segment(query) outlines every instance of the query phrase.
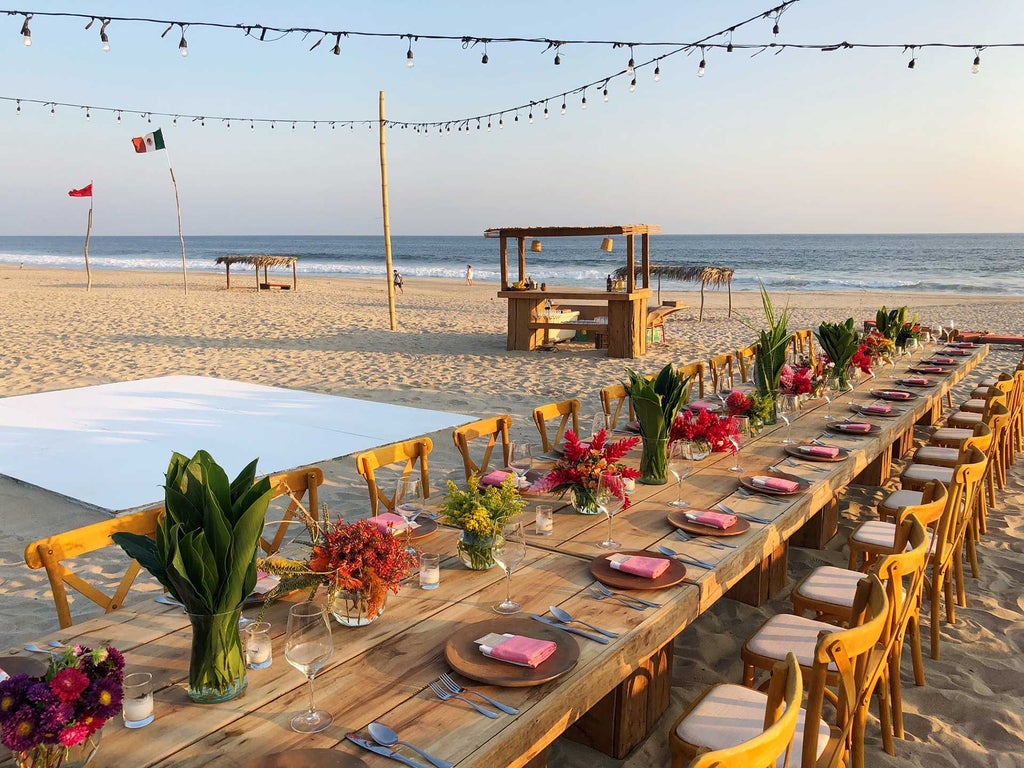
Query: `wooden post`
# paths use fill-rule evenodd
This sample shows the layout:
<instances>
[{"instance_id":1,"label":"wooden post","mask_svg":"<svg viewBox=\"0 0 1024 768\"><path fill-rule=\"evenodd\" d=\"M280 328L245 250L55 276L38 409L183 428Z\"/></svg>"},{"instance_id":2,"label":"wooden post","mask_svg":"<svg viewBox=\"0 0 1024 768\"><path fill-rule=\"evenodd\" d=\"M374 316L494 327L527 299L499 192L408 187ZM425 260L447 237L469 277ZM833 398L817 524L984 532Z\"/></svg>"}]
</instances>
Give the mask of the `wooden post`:
<instances>
[{"instance_id":1,"label":"wooden post","mask_svg":"<svg viewBox=\"0 0 1024 768\"><path fill-rule=\"evenodd\" d=\"M635 235L631 234L626 236L627 254L627 260L626 289L627 293L632 293L635 289Z\"/></svg>"},{"instance_id":2,"label":"wooden post","mask_svg":"<svg viewBox=\"0 0 1024 768\"><path fill-rule=\"evenodd\" d=\"M642 263L642 288L650 288L650 234L646 232L641 235ZM659 306L661 302L660 289L660 273L659 275L658 298Z\"/></svg>"},{"instance_id":3,"label":"wooden post","mask_svg":"<svg viewBox=\"0 0 1024 768\"><path fill-rule=\"evenodd\" d=\"M87 274L87 291L91 290L91 271L89 259L89 245L93 220L93 197L90 195L90 206L88 214L87 230L84 247L84 255ZM90 186L92 185L92 181L90 181Z\"/></svg>"},{"instance_id":4,"label":"wooden post","mask_svg":"<svg viewBox=\"0 0 1024 768\"><path fill-rule=\"evenodd\" d=\"M383 221L383 229L385 245L386 273L385 277L387 286L390 328L393 331L397 330L396 301L394 282L392 278L393 271L392 260L392 249L390 229L387 165L386 146L385 91L379 91L379 140Z\"/></svg>"},{"instance_id":5,"label":"wooden post","mask_svg":"<svg viewBox=\"0 0 1024 768\"><path fill-rule=\"evenodd\" d=\"M169 153L164 149L167 160L169 172L172 180L172 184L174 191L177 214L178 229L182 258L183 283L185 295L187 293L186 249L182 229L180 198L175 176L171 163Z\"/></svg>"},{"instance_id":6,"label":"wooden post","mask_svg":"<svg viewBox=\"0 0 1024 768\"><path fill-rule=\"evenodd\" d=\"M500 268L501 270L499 290L505 290L509 287L508 272L508 238L504 235L500 235Z\"/></svg>"},{"instance_id":7,"label":"wooden post","mask_svg":"<svg viewBox=\"0 0 1024 768\"><path fill-rule=\"evenodd\" d=\"M518 281L521 282L525 280L526 274L526 262L525 237L518 237Z\"/></svg>"}]
</instances>

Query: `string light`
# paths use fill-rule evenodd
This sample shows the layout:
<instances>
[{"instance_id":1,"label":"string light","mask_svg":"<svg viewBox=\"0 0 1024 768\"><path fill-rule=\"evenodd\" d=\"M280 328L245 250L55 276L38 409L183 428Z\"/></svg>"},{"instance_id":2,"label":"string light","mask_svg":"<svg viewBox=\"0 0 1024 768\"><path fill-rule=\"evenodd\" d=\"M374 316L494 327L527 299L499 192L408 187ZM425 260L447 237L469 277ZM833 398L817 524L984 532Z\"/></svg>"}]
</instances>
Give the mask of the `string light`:
<instances>
[{"instance_id":1,"label":"string light","mask_svg":"<svg viewBox=\"0 0 1024 768\"><path fill-rule=\"evenodd\" d=\"M659 63L655 66L654 74L653 78L655 82L659 82L661 78L660 61L659 59Z\"/></svg>"},{"instance_id":2,"label":"string light","mask_svg":"<svg viewBox=\"0 0 1024 768\"><path fill-rule=\"evenodd\" d=\"M106 30L110 23L111 23L109 19L104 19L101 24L100 33L101 47L104 52L109 52L110 50L109 37Z\"/></svg>"},{"instance_id":3,"label":"string light","mask_svg":"<svg viewBox=\"0 0 1024 768\"><path fill-rule=\"evenodd\" d=\"M705 51L704 47L701 47L701 59L698 66L697 73L697 77L704 77L706 72L707 65L705 55Z\"/></svg>"},{"instance_id":4,"label":"string light","mask_svg":"<svg viewBox=\"0 0 1024 768\"><path fill-rule=\"evenodd\" d=\"M187 41L185 37L185 25L181 25L181 35L179 45L179 52L182 57L187 57L188 53L188 45Z\"/></svg>"},{"instance_id":5,"label":"string light","mask_svg":"<svg viewBox=\"0 0 1024 768\"><path fill-rule=\"evenodd\" d=\"M909 69L915 69L916 64L915 46L908 46L911 54L911 58L907 65Z\"/></svg>"},{"instance_id":6,"label":"string light","mask_svg":"<svg viewBox=\"0 0 1024 768\"><path fill-rule=\"evenodd\" d=\"M87 121L91 120L90 108L86 107L85 118Z\"/></svg>"},{"instance_id":7,"label":"string light","mask_svg":"<svg viewBox=\"0 0 1024 768\"><path fill-rule=\"evenodd\" d=\"M587 108L586 89L585 87L582 92L581 109L585 110Z\"/></svg>"},{"instance_id":8,"label":"string light","mask_svg":"<svg viewBox=\"0 0 1024 768\"><path fill-rule=\"evenodd\" d=\"M561 107L560 114L565 115L567 111L567 106L563 96L563 101Z\"/></svg>"},{"instance_id":9,"label":"string light","mask_svg":"<svg viewBox=\"0 0 1024 768\"><path fill-rule=\"evenodd\" d=\"M633 45L630 45L630 57L627 64L626 71L626 75L633 75L635 71L635 62L633 52Z\"/></svg>"},{"instance_id":10,"label":"string light","mask_svg":"<svg viewBox=\"0 0 1024 768\"><path fill-rule=\"evenodd\" d=\"M26 14L24 20L20 33L23 37L23 42L26 47L30 47L32 44L31 31L29 23L33 16L30 14Z\"/></svg>"},{"instance_id":11,"label":"string light","mask_svg":"<svg viewBox=\"0 0 1024 768\"><path fill-rule=\"evenodd\" d=\"M487 44L485 41L484 46L484 52L481 58L481 63L485 65L489 63L489 58L487 50Z\"/></svg>"},{"instance_id":12,"label":"string light","mask_svg":"<svg viewBox=\"0 0 1024 768\"><path fill-rule=\"evenodd\" d=\"M603 89L603 99L605 103L609 101L608 81L605 82Z\"/></svg>"},{"instance_id":13,"label":"string light","mask_svg":"<svg viewBox=\"0 0 1024 768\"><path fill-rule=\"evenodd\" d=\"M251 119L250 122L250 129L252 133L255 129L255 126L253 121ZM333 124L332 127L333 129Z\"/></svg>"},{"instance_id":14,"label":"string light","mask_svg":"<svg viewBox=\"0 0 1024 768\"><path fill-rule=\"evenodd\" d=\"M20 116L22 111L21 107L21 103L20 98L17 102L16 115Z\"/></svg>"},{"instance_id":15,"label":"string light","mask_svg":"<svg viewBox=\"0 0 1024 768\"><path fill-rule=\"evenodd\" d=\"M408 68L412 68L415 66L414 55L411 45L412 45L412 37L413 36L409 35L409 43L407 52L406 57L406 63Z\"/></svg>"},{"instance_id":16,"label":"string light","mask_svg":"<svg viewBox=\"0 0 1024 768\"><path fill-rule=\"evenodd\" d=\"M547 120L550 118L549 110L547 104L547 102L545 102L544 111L543 110L544 119Z\"/></svg>"},{"instance_id":17,"label":"string light","mask_svg":"<svg viewBox=\"0 0 1024 768\"><path fill-rule=\"evenodd\" d=\"M976 55L974 57L971 69L971 74L977 75L980 71L981 59L980 55L981 47L976 47L975 50Z\"/></svg>"},{"instance_id":18,"label":"string light","mask_svg":"<svg viewBox=\"0 0 1024 768\"><path fill-rule=\"evenodd\" d=\"M340 57L341 51L340 41L341 37L341 33L336 33L336 42L332 50L333 54Z\"/></svg>"},{"instance_id":19,"label":"string light","mask_svg":"<svg viewBox=\"0 0 1024 768\"><path fill-rule=\"evenodd\" d=\"M117 124L121 124L122 120L122 113L118 110L116 118L116 122Z\"/></svg>"},{"instance_id":20,"label":"string light","mask_svg":"<svg viewBox=\"0 0 1024 768\"><path fill-rule=\"evenodd\" d=\"M631 81L629 88L629 93L635 92L637 86L637 82L635 76Z\"/></svg>"}]
</instances>

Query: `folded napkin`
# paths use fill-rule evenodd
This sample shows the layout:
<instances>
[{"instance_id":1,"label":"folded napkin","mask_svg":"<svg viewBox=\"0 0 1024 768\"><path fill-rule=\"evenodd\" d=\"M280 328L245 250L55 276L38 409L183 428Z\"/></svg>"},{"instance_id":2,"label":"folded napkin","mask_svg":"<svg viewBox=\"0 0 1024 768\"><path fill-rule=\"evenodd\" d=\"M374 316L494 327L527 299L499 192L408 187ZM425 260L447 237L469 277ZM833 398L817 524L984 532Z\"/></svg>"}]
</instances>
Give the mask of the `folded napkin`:
<instances>
[{"instance_id":1,"label":"folded napkin","mask_svg":"<svg viewBox=\"0 0 1024 768\"><path fill-rule=\"evenodd\" d=\"M946 353L950 355L963 356L968 356L972 354L971 352L965 349L954 349L949 351Z\"/></svg>"},{"instance_id":2,"label":"folded napkin","mask_svg":"<svg viewBox=\"0 0 1024 768\"><path fill-rule=\"evenodd\" d=\"M878 403L860 407L860 411L863 413L880 414L888 414L892 411L892 407L888 405Z\"/></svg>"},{"instance_id":3,"label":"folded napkin","mask_svg":"<svg viewBox=\"0 0 1024 768\"><path fill-rule=\"evenodd\" d=\"M508 471L498 469L500 470L494 470L483 476L480 480L480 485L487 486L500 486L512 473Z\"/></svg>"},{"instance_id":4,"label":"folded napkin","mask_svg":"<svg viewBox=\"0 0 1024 768\"><path fill-rule=\"evenodd\" d=\"M928 379L919 377L912 377L910 378L903 379L903 383L908 385L921 386L926 386L931 383Z\"/></svg>"},{"instance_id":5,"label":"folded napkin","mask_svg":"<svg viewBox=\"0 0 1024 768\"><path fill-rule=\"evenodd\" d=\"M967 349L974 348L975 344L972 342L955 342L952 346L962 349Z\"/></svg>"},{"instance_id":6,"label":"folded napkin","mask_svg":"<svg viewBox=\"0 0 1024 768\"><path fill-rule=\"evenodd\" d=\"M755 476L751 478L751 482L755 487L788 493L794 492L800 490L800 483L783 478L764 476Z\"/></svg>"},{"instance_id":7,"label":"folded napkin","mask_svg":"<svg viewBox=\"0 0 1024 768\"><path fill-rule=\"evenodd\" d=\"M951 365L956 363L953 359L946 357L934 357L929 362L939 365Z\"/></svg>"},{"instance_id":8,"label":"folded napkin","mask_svg":"<svg viewBox=\"0 0 1024 768\"><path fill-rule=\"evenodd\" d=\"M641 577L653 579L658 577L668 569L670 563L669 559L638 556L630 556L618 554L608 557L610 568Z\"/></svg>"},{"instance_id":9,"label":"folded napkin","mask_svg":"<svg viewBox=\"0 0 1024 768\"><path fill-rule=\"evenodd\" d=\"M802 454L830 458L836 458L840 452L837 447L831 446L802 445L797 448Z\"/></svg>"},{"instance_id":10,"label":"folded napkin","mask_svg":"<svg viewBox=\"0 0 1024 768\"><path fill-rule=\"evenodd\" d=\"M281 580L279 576L263 571L257 571L257 581L253 589L253 594L260 595L265 595L277 586Z\"/></svg>"},{"instance_id":11,"label":"folded napkin","mask_svg":"<svg viewBox=\"0 0 1024 768\"><path fill-rule=\"evenodd\" d=\"M506 639L491 645L481 644L479 647L481 652L488 657L513 664L535 668L557 651L557 644L553 641L536 639L518 635L506 633L500 636Z\"/></svg>"},{"instance_id":12,"label":"folded napkin","mask_svg":"<svg viewBox=\"0 0 1024 768\"><path fill-rule=\"evenodd\" d=\"M943 373L942 368L935 366L920 366L915 370L925 373Z\"/></svg>"},{"instance_id":13,"label":"folded napkin","mask_svg":"<svg viewBox=\"0 0 1024 768\"><path fill-rule=\"evenodd\" d=\"M688 403L686 407L690 410L706 410L712 412L717 411L721 409L721 404L701 400Z\"/></svg>"},{"instance_id":14,"label":"folded napkin","mask_svg":"<svg viewBox=\"0 0 1024 768\"><path fill-rule=\"evenodd\" d=\"M733 527L739 521L736 515L722 513L711 511L703 511L698 514L688 513L684 516L690 521L723 530Z\"/></svg>"},{"instance_id":15,"label":"folded napkin","mask_svg":"<svg viewBox=\"0 0 1024 768\"><path fill-rule=\"evenodd\" d=\"M834 424L832 427L840 431L855 433L867 433L871 431L872 425L864 423L842 423L840 424Z\"/></svg>"},{"instance_id":16,"label":"folded napkin","mask_svg":"<svg viewBox=\"0 0 1024 768\"><path fill-rule=\"evenodd\" d=\"M886 397L895 400L908 400L912 398L911 393L895 390L884 390L881 394Z\"/></svg>"},{"instance_id":17,"label":"folded napkin","mask_svg":"<svg viewBox=\"0 0 1024 768\"><path fill-rule=\"evenodd\" d=\"M386 532L390 531L394 533L404 532L407 527L417 528L419 524L413 523L408 523L402 516L389 512L387 512L376 516L368 518L370 522L374 523L381 531Z\"/></svg>"}]
</instances>

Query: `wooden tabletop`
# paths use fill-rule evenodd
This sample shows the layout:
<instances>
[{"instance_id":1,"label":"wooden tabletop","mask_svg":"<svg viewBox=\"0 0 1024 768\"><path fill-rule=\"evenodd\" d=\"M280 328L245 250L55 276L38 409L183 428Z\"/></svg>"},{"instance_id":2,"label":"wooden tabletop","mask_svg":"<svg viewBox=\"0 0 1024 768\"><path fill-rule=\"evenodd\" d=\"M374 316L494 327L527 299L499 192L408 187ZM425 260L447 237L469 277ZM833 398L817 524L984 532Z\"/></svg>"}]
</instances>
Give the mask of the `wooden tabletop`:
<instances>
[{"instance_id":1,"label":"wooden tabletop","mask_svg":"<svg viewBox=\"0 0 1024 768\"><path fill-rule=\"evenodd\" d=\"M579 637L580 660L573 670L553 682L526 688L497 688L461 681L521 710L490 721L459 701L440 702L427 686L449 668L444 659L445 641L457 628L497 616L490 608L505 597L502 571L468 571L454 555L458 531L443 529L418 543L423 550L443 553L440 588L423 592L411 581L388 600L385 616L362 629L333 626L335 653L315 681L317 705L334 713L334 724L321 734L303 735L290 731L289 719L307 706L305 679L285 661L283 647L287 602L270 607L267 618L274 625L274 664L266 670L249 670L245 696L219 705L191 704L185 692L191 631L182 611L146 600L35 641L53 638L95 646L108 643L124 650L129 671L152 671L156 685L156 721L145 729L127 730L118 718L107 724L93 768L163 766L216 768L249 765L259 756L288 749L327 747L361 758L368 766L394 766L391 760L364 751L343 738L377 720L397 730L400 736L461 767L523 766L636 668L637 662L662 647L823 506L852 479L899 439L988 353L981 346L949 373L916 400L893 405L907 411L897 418L868 418L882 427L880 435L860 438L827 437L828 442L850 449L848 461L783 468L812 482L809 491L768 504L761 498L739 499L732 455L712 454L684 484L684 496L693 506L708 507L721 500L737 510L772 519L770 525L752 524L748 532L727 540L739 548L719 550L677 539L666 518L677 487L637 485L632 507L613 518L613 533L624 549L652 549L658 542L716 565L712 571L687 565L689 583L642 595L664 606L639 612L609 600L598 602L589 595L589 562L603 551L595 546L608 532L604 516L583 516L562 505L555 516L553 537L533 534L532 513L537 503L552 503L550 497L529 500L527 512L529 549L527 562L512 575L512 595L531 613L543 614L551 604L621 635L606 646ZM767 429L742 449L738 460L749 471L766 474L768 466L784 460L782 427ZM811 405L793 425L793 436L802 442L823 435L824 404ZM873 402L868 390L889 387L891 382L863 381L848 398L856 403ZM841 418L851 413L844 397L831 408Z\"/></svg>"}]
</instances>

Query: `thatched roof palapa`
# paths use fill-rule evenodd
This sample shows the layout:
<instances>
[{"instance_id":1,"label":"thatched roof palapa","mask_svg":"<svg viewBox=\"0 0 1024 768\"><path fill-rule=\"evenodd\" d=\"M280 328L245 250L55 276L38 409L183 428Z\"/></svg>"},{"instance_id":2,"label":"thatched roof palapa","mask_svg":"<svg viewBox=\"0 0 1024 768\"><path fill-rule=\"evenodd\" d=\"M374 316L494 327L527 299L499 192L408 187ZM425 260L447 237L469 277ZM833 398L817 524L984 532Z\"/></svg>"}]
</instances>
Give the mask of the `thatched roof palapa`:
<instances>
[{"instance_id":1,"label":"thatched roof palapa","mask_svg":"<svg viewBox=\"0 0 1024 768\"><path fill-rule=\"evenodd\" d=\"M285 267L294 265L297 260L298 256L251 254L244 255L228 255L216 257L216 265L224 264L230 266L237 263L251 265L258 269L263 268Z\"/></svg>"},{"instance_id":2,"label":"thatched roof palapa","mask_svg":"<svg viewBox=\"0 0 1024 768\"><path fill-rule=\"evenodd\" d=\"M701 283L701 304L699 320L702 320L705 288L710 285L713 289L720 289L723 285L727 288L729 295L729 317L731 317L731 284L734 273L734 269L719 266L699 265L652 265L650 267L650 275L658 277L658 297L660 301L661 278ZM628 269L624 267L616 270L615 276L620 279L624 278L628 273Z\"/></svg>"}]
</instances>

